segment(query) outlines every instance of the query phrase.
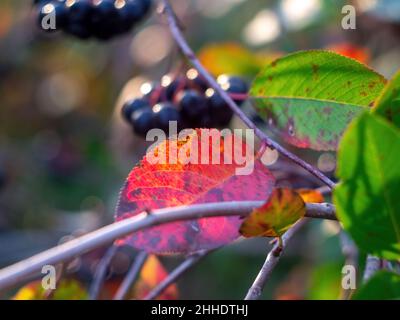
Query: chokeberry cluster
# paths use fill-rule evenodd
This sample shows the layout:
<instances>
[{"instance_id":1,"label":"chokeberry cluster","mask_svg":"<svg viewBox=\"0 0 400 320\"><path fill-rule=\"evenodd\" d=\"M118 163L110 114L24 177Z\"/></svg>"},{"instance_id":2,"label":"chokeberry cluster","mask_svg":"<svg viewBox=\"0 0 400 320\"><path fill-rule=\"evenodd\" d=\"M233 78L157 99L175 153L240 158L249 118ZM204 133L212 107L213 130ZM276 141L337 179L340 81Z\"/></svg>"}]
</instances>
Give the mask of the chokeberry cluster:
<instances>
[{"instance_id":1,"label":"chokeberry cluster","mask_svg":"<svg viewBox=\"0 0 400 320\"><path fill-rule=\"evenodd\" d=\"M174 77L167 75L162 78L161 82L153 83L144 83L141 87L141 96L137 98L127 101L122 108L122 115L127 122L132 125L134 131L138 136L145 137L148 131L155 128L158 128L168 132L170 121L177 121L179 130L187 128L220 128L228 126L233 116L233 112L220 95L208 86L195 69L189 69L185 76L181 76ZM233 96L238 105L242 105L243 99L240 95L245 96L248 90L248 85L242 78L235 76L222 75L217 78L218 82L224 90Z\"/></svg>"},{"instance_id":2,"label":"chokeberry cluster","mask_svg":"<svg viewBox=\"0 0 400 320\"><path fill-rule=\"evenodd\" d=\"M58 30L62 30L67 33L82 39L86 39L93 37L102 40L106 40L129 31L138 23L143 20L150 10L152 5L152 0L51 0L34 0L34 4L38 6L38 22L41 29L50 32ZM55 17L53 26L52 24L51 16Z\"/></svg>"}]
</instances>

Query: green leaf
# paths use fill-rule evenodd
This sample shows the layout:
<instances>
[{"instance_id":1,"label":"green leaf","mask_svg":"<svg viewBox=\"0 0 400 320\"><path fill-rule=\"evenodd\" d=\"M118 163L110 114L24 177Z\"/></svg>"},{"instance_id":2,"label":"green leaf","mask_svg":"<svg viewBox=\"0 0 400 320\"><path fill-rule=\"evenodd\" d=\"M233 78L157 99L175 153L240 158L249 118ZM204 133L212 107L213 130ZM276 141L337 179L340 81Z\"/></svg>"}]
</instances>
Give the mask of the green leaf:
<instances>
[{"instance_id":1,"label":"green leaf","mask_svg":"<svg viewBox=\"0 0 400 320\"><path fill-rule=\"evenodd\" d=\"M336 205L338 218L360 248L365 251L386 259L400 259L400 203L399 199L400 181L400 131L384 119L369 113L364 113L350 125L343 138L339 148L337 176L342 180L335 189L333 198Z\"/></svg>"},{"instance_id":2,"label":"green leaf","mask_svg":"<svg viewBox=\"0 0 400 320\"><path fill-rule=\"evenodd\" d=\"M316 300L334 300L339 299L341 291L341 287L342 271L343 264L338 262L333 263L326 263L321 265L315 266L310 275L309 280L309 285L307 299Z\"/></svg>"},{"instance_id":3,"label":"green leaf","mask_svg":"<svg viewBox=\"0 0 400 320\"><path fill-rule=\"evenodd\" d=\"M256 78L251 89L250 94L261 116L268 121L269 125L276 129L287 142L299 147L321 150L336 150L340 138L351 119L360 113L367 107L371 106L382 90L386 81L383 77L355 60L327 51L305 51L289 55L275 61L261 71Z\"/></svg>"},{"instance_id":4,"label":"green leaf","mask_svg":"<svg viewBox=\"0 0 400 320\"><path fill-rule=\"evenodd\" d=\"M400 70L393 78L385 88L382 94L376 102L372 111L383 116L393 123L398 127L400 127Z\"/></svg>"},{"instance_id":5,"label":"green leaf","mask_svg":"<svg viewBox=\"0 0 400 320\"><path fill-rule=\"evenodd\" d=\"M379 299L381 300L400 299L400 275L391 272L385 271L379 271L363 286L358 290L352 298L354 300L375 300Z\"/></svg>"}]
</instances>

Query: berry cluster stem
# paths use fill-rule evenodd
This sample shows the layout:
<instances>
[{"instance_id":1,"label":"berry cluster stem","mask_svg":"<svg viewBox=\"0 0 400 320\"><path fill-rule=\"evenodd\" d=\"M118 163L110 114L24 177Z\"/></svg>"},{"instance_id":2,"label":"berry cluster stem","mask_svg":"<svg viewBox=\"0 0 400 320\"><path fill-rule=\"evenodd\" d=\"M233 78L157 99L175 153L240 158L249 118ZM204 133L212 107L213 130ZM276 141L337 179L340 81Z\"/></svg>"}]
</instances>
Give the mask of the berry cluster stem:
<instances>
[{"instance_id":1,"label":"berry cluster stem","mask_svg":"<svg viewBox=\"0 0 400 320\"><path fill-rule=\"evenodd\" d=\"M208 83L210 87L216 91L225 101L234 112L249 128L254 130L255 135L266 145L272 149L276 149L281 154L297 164L312 174L333 190L335 183L316 168L289 151L278 143L274 141L254 124L237 105L228 93L224 91L221 87L200 62L191 48L183 35L176 16L175 12L174 12L169 0L163 0L164 7L163 10L167 17L168 23L171 33L182 52L191 63Z\"/></svg>"}]
</instances>

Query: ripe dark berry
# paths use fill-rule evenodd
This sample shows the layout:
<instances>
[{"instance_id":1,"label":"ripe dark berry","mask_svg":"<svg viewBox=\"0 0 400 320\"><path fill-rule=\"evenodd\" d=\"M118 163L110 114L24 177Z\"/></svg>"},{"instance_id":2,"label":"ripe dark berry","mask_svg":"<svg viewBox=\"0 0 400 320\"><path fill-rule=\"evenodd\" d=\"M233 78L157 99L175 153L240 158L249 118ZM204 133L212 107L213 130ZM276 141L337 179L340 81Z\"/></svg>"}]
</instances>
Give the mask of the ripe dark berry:
<instances>
[{"instance_id":1,"label":"ripe dark berry","mask_svg":"<svg viewBox=\"0 0 400 320\"><path fill-rule=\"evenodd\" d=\"M138 98L139 99L135 99L127 101L123 106L121 111L124 118L127 122L131 123L132 119L131 117L134 112L143 108L147 108L147 109L151 110L151 107L149 103L146 99Z\"/></svg>"},{"instance_id":2,"label":"ripe dark berry","mask_svg":"<svg viewBox=\"0 0 400 320\"><path fill-rule=\"evenodd\" d=\"M179 91L184 90L188 88L187 83L185 78L181 76L176 77L174 80L171 75L167 75L162 78L161 84L164 89L164 95L166 100L169 101L173 101L176 95Z\"/></svg>"},{"instance_id":3,"label":"ripe dark berry","mask_svg":"<svg viewBox=\"0 0 400 320\"><path fill-rule=\"evenodd\" d=\"M189 85L193 88L197 89L201 91L205 91L207 89L208 85L206 81L201 77L196 69L192 68L193 69L189 69L186 74L186 78L188 79Z\"/></svg>"},{"instance_id":4,"label":"ripe dark berry","mask_svg":"<svg viewBox=\"0 0 400 320\"><path fill-rule=\"evenodd\" d=\"M164 102L166 103L161 103L157 104L153 107L153 111L155 115L156 123L156 127L162 130L167 133L169 130L169 122L172 121L177 121L179 125L181 119L180 114L173 104L168 102Z\"/></svg>"},{"instance_id":5,"label":"ripe dark berry","mask_svg":"<svg viewBox=\"0 0 400 320\"><path fill-rule=\"evenodd\" d=\"M0 168L0 190L6 185L7 179L5 172Z\"/></svg>"},{"instance_id":6,"label":"ripe dark berry","mask_svg":"<svg viewBox=\"0 0 400 320\"><path fill-rule=\"evenodd\" d=\"M162 101L163 97L163 88L160 84L159 82L147 82L143 84L142 84L140 88L140 91L144 98L148 99L151 104L153 105L158 103Z\"/></svg>"},{"instance_id":7,"label":"ripe dark berry","mask_svg":"<svg viewBox=\"0 0 400 320\"><path fill-rule=\"evenodd\" d=\"M236 94L245 94L247 93L249 88L247 84L244 80L239 77L225 75L221 75L217 79L222 88L229 93ZM235 102L239 105L243 104L243 99L234 99Z\"/></svg>"},{"instance_id":8,"label":"ripe dark berry","mask_svg":"<svg viewBox=\"0 0 400 320\"><path fill-rule=\"evenodd\" d=\"M177 100L179 108L183 116L184 117L190 120L194 120L199 118L203 116L205 112L207 112L208 107L206 98L195 90L188 90L186 91L182 91L178 96L178 100Z\"/></svg>"},{"instance_id":9,"label":"ripe dark berry","mask_svg":"<svg viewBox=\"0 0 400 320\"><path fill-rule=\"evenodd\" d=\"M119 21L119 14L118 10L115 5L115 0L100 0L95 2L93 8L91 16L90 26L92 35L99 39L106 40L112 37L116 32Z\"/></svg>"},{"instance_id":10,"label":"ripe dark berry","mask_svg":"<svg viewBox=\"0 0 400 320\"><path fill-rule=\"evenodd\" d=\"M68 23L65 29L66 32L76 36L83 39L89 38L91 35L90 25L91 23L91 18L93 11L93 6L89 1L85 0L75 0L71 1L67 1L66 6L69 11Z\"/></svg>"},{"instance_id":11,"label":"ripe dark berry","mask_svg":"<svg viewBox=\"0 0 400 320\"><path fill-rule=\"evenodd\" d=\"M210 113L213 117L215 124L219 126L227 126L231 120L233 116L233 112L230 107L226 103L221 96L212 89L208 89L206 92L206 97L207 95L210 111Z\"/></svg>"},{"instance_id":12,"label":"ripe dark berry","mask_svg":"<svg viewBox=\"0 0 400 320\"><path fill-rule=\"evenodd\" d=\"M142 108L132 113L131 122L133 127L133 131L138 135L142 137L145 137L148 131L154 128L155 128L155 115L152 111L151 109L143 108Z\"/></svg>"}]
</instances>

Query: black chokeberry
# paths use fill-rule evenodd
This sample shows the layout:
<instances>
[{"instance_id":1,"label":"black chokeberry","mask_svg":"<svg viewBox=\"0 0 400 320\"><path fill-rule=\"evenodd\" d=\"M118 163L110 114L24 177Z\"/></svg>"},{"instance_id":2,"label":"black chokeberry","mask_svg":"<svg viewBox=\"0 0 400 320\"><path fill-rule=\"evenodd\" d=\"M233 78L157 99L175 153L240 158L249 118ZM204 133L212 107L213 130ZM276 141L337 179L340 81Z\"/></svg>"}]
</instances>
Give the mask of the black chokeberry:
<instances>
[{"instance_id":1,"label":"black chokeberry","mask_svg":"<svg viewBox=\"0 0 400 320\"><path fill-rule=\"evenodd\" d=\"M56 17L57 25L56 29L62 29L66 32L80 38L85 39L92 37L102 40L106 40L123 33L127 32L137 23L144 19L151 9L152 5L152 0L33 0L34 5L40 6L38 17L39 23L43 30L48 31L54 31L54 28L43 27L43 18L51 12L52 8L56 7Z\"/></svg>"},{"instance_id":2,"label":"black chokeberry","mask_svg":"<svg viewBox=\"0 0 400 320\"><path fill-rule=\"evenodd\" d=\"M82 39L88 39L91 35L91 19L93 11L93 7L90 1L84 0L74 0L72 1L67 1L66 6L69 11L68 16L68 23L65 29L66 32L76 36Z\"/></svg>"},{"instance_id":3,"label":"black chokeberry","mask_svg":"<svg viewBox=\"0 0 400 320\"><path fill-rule=\"evenodd\" d=\"M148 100L142 98L138 98L136 99L128 100L123 106L121 111L124 118L127 122L131 123L132 119L132 115L134 112L143 108L147 108L147 109L151 110L151 107L148 101Z\"/></svg>"},{"instance_id":4,"label":"black chokeberry","mask_svg":"<svg viewBox=\"0 0 400 320\"><path fill-rule=\"evenodd\" d=\"M143 84L142 84L140 88L140 91L143 97L149 100L149 102L153 105L158 103L162 101L163 99L163 91L165 89L161 86L159 82L147 82Z\"/></svg>"},{"instance_id":5,"label":"black chokeberry","mask_svg":"<svg viewBox=\"0 0 400 320\"><path fill-rule=\"evenodd\" d=\"M169 132L169 127L170 121L177 121L179 126L181 121L181 117L180 114L173 104L168 102L163 102L165 103L160 103L153 106L153 111L155 115L156 125L156 127L164 131L165 132Z\"/></svg>"},{"instance_id":6,"label":"black chokeberry","mask_svg":"<svg viewBox=\"0 0 400 320\"><path fill-rule=\"evenodd\" d=\"M207 113L208 104L207 106L207 101L204 95L194 90L187 90L179 93L177 100L178 105L181 112L184 117L190 120L195 120L203 116L206 111Z\"/></svg>"},{"instance_id":7,"label":"black chokeberry","mask_svg":"<svg viewBox=\"0 0 400 320\"><path fill-rule=\"evenodd\" d=\"M133 131L138 135L142 137L145 137L148 131L156 127L155 116L155 115L151 109L143 108L142 108L132 113L131 122L133 127Z\"/></svg>"},{"instance_id":8,"label":"black chokeberry","mask_svg":"<svg viewBox=\"0 0 400 320\"><path fill-rule=\"evenodd\" d=\"M196 69L192 68L187 71L186 76L187 79L190 87L197 89L201 91L205 91L207 89L208 85L205 79L202 77L201 76Z\"/></svg>"},{"instance_id":9,"label":"black chokeberry","mask_svg":"<svg viewBox=\"0 0 400 320\"><path fill-rule=\"evenodd\" d=\"M219 126L224 126L228 125L231 120L233 116L233 112L229 106L224 100L221 96L212 89L207 89L206 94L208 101L210 113L212 116L216 125Z\"/></svg>"},{"instance_id":10,"label":"black chokeberry","mask_svg":"<svg viewBox=\"0 0 400 320\"><path fill-rule=\"evenodd\" d=\"M222 75L217 78L218 82L225 91L232 94L236 94L243 95L247 94L247 93L249 89L247 84L242 78L235 76ZM244 99L239 99L237 98L233 100L239 105L243 104Z\"/></svg>"},{"instance_id":11,"label":"black chokeberry","mask_svg":"<svg viewBox=\"0 0 400 320\"><path fill-rule=\"evenodd\" d=\"M100 0L94 3L91 15L90 27L92 35L99 39L106 40L110 38L115 35L119 21L119 14L118 10L115 5L115 0Z\"/></svg>"},{"instance_id":12,"label":"black chokeberry","mask_svg":"<svg viewBox=\"0 0 400 320\"><path fill-rule=\"evenodd\" d=\"M2 168L0 168L0 190L6 185L7 179L6 174Z\"/></svg>"},{"instance_id":13,"label":"black chokeberry","mask_svg":"<svg viewBox=\"0 0 400 320\"><path fill-rule=\"evenodd\" d=\"M173 101L178 92L187 89L188 87L185 77L181 76L175 77L174 79L171 75L167 75L162 78L161 84L164 89L164 96L167 101Z\"/></svg>"}]
</instances>

